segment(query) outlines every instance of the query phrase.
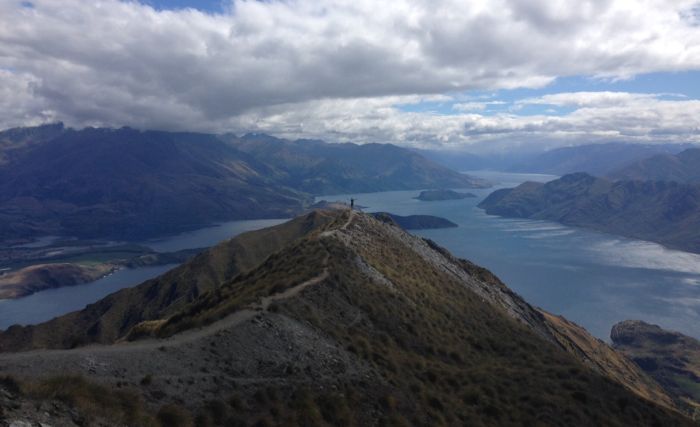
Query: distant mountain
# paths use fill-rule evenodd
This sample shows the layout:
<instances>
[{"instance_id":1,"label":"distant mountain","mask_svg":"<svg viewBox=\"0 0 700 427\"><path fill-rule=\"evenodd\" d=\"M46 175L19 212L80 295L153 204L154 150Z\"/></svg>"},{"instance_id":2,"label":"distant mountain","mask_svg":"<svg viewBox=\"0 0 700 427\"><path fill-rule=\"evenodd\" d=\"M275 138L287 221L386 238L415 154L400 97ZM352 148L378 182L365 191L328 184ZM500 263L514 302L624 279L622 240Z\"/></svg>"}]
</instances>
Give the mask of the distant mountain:
<instances>
[{"instance_id":1,"label":"distant mountain","mask_svg":"<svg viewBox=\"0 0 700 427\"><path fill-rule=\"evenodd\" d=\"M299 213L319 194L429 188L437 186L454 187L481 187L489 185L483 181L463 175L431 162L412 152L392 145L329 144L318 141L286 141L263 135L251 135L241 138L205 134L92 128L76 131L59 125L14 129L0 133L0 240L46 235L68 235L84 238L141 239L205 226L217 221L289 217Z\"/></svg>"},{"instance_id":2,"label":"distant mountain","mask_svg":"<svg viewBox=\"0 0 700 427\"><path fill-rule=\"evenodd\" d=\"M50 140L62 134L65 130L63 123L57 123L33 127L26 127L14 128L3 131L0 131L0 167L13 161L20 155L34 146Z\"/></svg>"},{"instance_id":3,"label":"distant mountain","mask_svg":"<svg viewBox=\"0 0 700 427\"><path fill-rule=\"evenodd\" d=\"M495 170L500 171L505 171L510 169L513 165L522 163L535 157L540 153L534 153L530 150L521 150L521 149L498 152L486 152L478 154L468 151L452 149L412 149L417 153L426 158L457 171Z\"/></svg>"},{"instance_id":4,"label":"distant mountain","mask_svg":"<svg viewBox=\"0 0 700 427\"><path fill-rule=\"evenodd\" d=\"M1 351L75 347L71 350L0 354L0 400L9 395L15 402L59 396L70 405L72 393L80 393L80 403L104 416L100 408L118 399L111 396L121 387L128 387L130 398L113 417L125 417L123 411L148 413L136 403L146 399L150 408L158 408L161 425L191 425L193 419L210 420L207 425L619 425L692 425L675 408L670 398L636 366L576 325L531 307L487 270L455 257L437 245L362 213L346 210L316 211L276 227L245 234L214 247L177 269L137 287L118 292L82 310L34 327L13 327L0 334ZM111 387L111 393L74 379L76 374ZM36 420L44 410L21 413L23 419ZM42 387L24 387L12 378L40 383ZM9 407L5 415L14 417L19 404ZM22 394L22 390L47 390L43 393ZM82 346L99 341L103 346Z\"/></svg>"},{"instance_id":5,"label":"distant mountain","mask_svg":"<svg viewBox=\"0 0 700 427\"><path fill-rule=\"evenodd\" d=\"M563 175L576 172L585 172L597 176L604 176L631 163L659 154L675 154L691 146L678 144L670 145L652 145L617 143L609 143L605 144L596 144L559 148L548 151L530 160L514 165L507 170L512 172L535 173L540 173L558 175Z\"/></svg>"},{"instance_id":6,"label":"distant mountain","mask_svg":"<svg viewBox=\"0 0 700 427\"><path fill-rule=\"evenodd\" d=\"M590 228L610 233L657 242L675 248L700 253L700 186L670 182L612 181L577 172L547 183L526 182L515 188L496 190L478 205L490 215L549 220L565 224Z\"/></svg>"},{"instance_id":7,"label":"distant mountain","mask_svg":"<svg viewBox=\"0 0 700 427\"><path fill-rule=\"evenodd\" d=\"M316 195L432 188L485 188L491 186L485 180L458 173L427 159L412 151L390 144L331 144L315 140L288 141L261 134L249 134L240 138L228 137L229 141L238 149L271 166L284 173L283 182L290 187Z\"/></svg>"},{"instance_id":8,"label":"distant mountain","mask_svg":"<svg viewBox=\"0 0 700 427\"><path fill-rule=\"evenodd\" d=\"M160 235L232 219L289 217L301 210L311 197L278 184L273 169L211 135L189 133L143 132L126 128L114 130L89 128L80 131L64 130L55 138L34 146L0 169L0 234L3 238L61 234L74 236L128 239Z\"/></svg>"},{"instance_id":9,"label":"distant mountain","mask_svg":"<svg viewBox=\"0 0 700 427\"><path fill-rule=\"evenodd\" d=\"M658 382L682 405L687 405L691 413L695 414L696 419L700 421L700 341L679 333L665 330L658 326L639 321L628 320L614 325L611 332L611 337L614 347L630 358Z\"/></svg>"},{"instance_id":10,"label":"distant mountain","mask_svg":"<svg viewBox=\"0 0 700 427\"><path fill-rule=\"evenodd\" d=\"M675 155L671 154L661 154L639 161L610 173L607 177L617 180L640 180L663 181L671 181L700 184L700 148L691 148L683 151Z\"/></svg>"},{"instance_id":11,"label":"distant mountain","mask_svg":"<svg viewBox=\"0 0 700 427\"><path fill-rule=\"evenodd\" d=\"M437 150L415 149L413 150L422 156L452 169L459 171L463 171L487 169L491 164L490 159L473 153L450 150Z\"/></svg>"}]
</instances>

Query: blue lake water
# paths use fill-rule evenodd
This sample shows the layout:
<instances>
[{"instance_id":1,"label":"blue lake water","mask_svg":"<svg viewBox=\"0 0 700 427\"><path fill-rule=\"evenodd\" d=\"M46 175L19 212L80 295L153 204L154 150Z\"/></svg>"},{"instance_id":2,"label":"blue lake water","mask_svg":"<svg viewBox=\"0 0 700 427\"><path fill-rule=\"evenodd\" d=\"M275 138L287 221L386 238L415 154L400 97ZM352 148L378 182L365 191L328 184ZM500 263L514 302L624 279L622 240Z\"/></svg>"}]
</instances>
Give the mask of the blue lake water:
<instances>
[{"instance_id":1,"label":"blue lake water","mask_svg":"<svg viewBox=\"0 0 700 427\"><path fill-rule=\"evenodd\" d=\"M401 215L428 214L444 217L458 224L459 228L413 231L419 235L431 239L460 257L468 259L491 270L509 286L532 304L564 316L585 327L596 336L609 342L610 327L620 320L639 319L700 338L700 255L668 249L658 244L619 237L544 221L501 218L487 215L475 206L494 189L464 190L477 194L479 198L431 202L415 200L418 191L407 191L331 196L321 197L327 200L348 200L352 197L369 212L386 211ZM512 187L524 181L547 181L556 177L544 175L474 172L473 174L498 182L497 187Z\"/></svg>"},{"instance_id":2,"label":"blue lake water","mask_svg":"<svg viewBox=\"0 0 700 427\"><path fill-rule=\"evenodd\" d=\"M69 312L82 309L87 305L95 302L104 297L125 287L132 286L159 275L176 266L177 265L162 265L164 266L147 267L135 269L123 269L101 279L88 284L45 290L20 299L8 300L0 300L0 329L5 329L14 324L33 324L40 323Z\"/></svg>"},{"instance_id":3,"label":"blue lake water","mask_svg":"<svg viewBox=\"0 0 700 427\"><path fill-rule=\"evenodd\" d=\"M12 300L0 300L0 331L14 324L36 324L69 312L82 309L87 305L123 288L137 285L161 274L177 265L165 265L130 269L121 269L106 277L91 283L42 291L23 298ZM270 220L252 220L227 222L161 239L142 242L139 243L160 252L167 252L211 246L223 240L244 232L272 226L287 221L284 219L274 219ZM54 238L49 237L39 240L35 247L50 244Z\"/></svg>"},{"instance_id":4,"label":"blue lake water","mask_svg":"<svg viewBox=\"0 0 700 427\"><path fill-rule=\"evenodd\" d=\"M490 269L530 303L557 314L561 314L583 326L599 338L607 340L613 323L627 319L640 319L700 338L700 255L667 249L660 245L542 221L501 218L487 215L475 206L494 189L464 190L477 194L479 198L448 201L426 202L413 199L419 191L405 191L325 196L318 199L348 201L352 197L369 212L386 211L401 215L430 214L444 217L458 224L459 228L413 231L419 235L432 239L455 254ZM168 266L121 271L91 284L45 291L18 300L0 301L0 330L14 323L36 323L85 306L121 288L135 285L168 270ZM285 220L259 220L231 222L163 239L143 243L160 252L209 246L242 232L274 225ZM478 172L472 173L499 183L496 187L512 187L526 180L547 181L556 177L543 175Z\"/></svg>"}]
</instances>

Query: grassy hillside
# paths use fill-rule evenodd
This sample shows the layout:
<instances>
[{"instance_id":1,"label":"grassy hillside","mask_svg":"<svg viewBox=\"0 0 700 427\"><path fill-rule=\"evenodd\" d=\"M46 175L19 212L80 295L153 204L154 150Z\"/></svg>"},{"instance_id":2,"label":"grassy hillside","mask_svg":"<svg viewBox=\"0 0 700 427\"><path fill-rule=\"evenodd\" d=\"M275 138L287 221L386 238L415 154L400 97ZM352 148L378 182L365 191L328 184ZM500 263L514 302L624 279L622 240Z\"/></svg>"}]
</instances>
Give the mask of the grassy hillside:
<instances>
[{"instance_id":1,"label":"grassy hillside","mask_svg":"<svg viewBox=\"0 0 700 427\"><path fill-rule=\"evenodd\" d=\"M254 232L246 233L224 242L196 256L190 261L158 277L133 288L124 289L112 294L80 311L71 313L36 326L13 326L0 335L0 351L18 351L39 348L67 348L93 343L112 343L124 336L138 323L172 315L204 293L216 288L221 284L255 267L272 253L330 220L322 214L314 214L293 220L282 225Z\"/></svg>"},{"instance_id":2,"label":"grassy hillside","mask_svg":"<svg viewBox=\"0 0 700 427\"><path fill-rule=\"evenodd\" d=\"M671 409L667 398L653 382L619 383L563 344L560 335L570 335L570 329L558 327L502 284L487 270L451 256L446 250L367 215L345 211L313 213L277 227L242 236L216 247L171 273L138 288L142 298L165 293L179 283L181 295L187 288L200 290L184 304L176 295L144 301L138 310L149 312L148 320L127 331L112 314L92 320L113 330L112 340L127 335L136 342L102 347L87 347L66 351L0 355L0 369L31 383L51 374L81 371L106 384L124 384L141 391L150 406L184 421L198 419L201 425L461 425L690 425L690 421ZM89 315L90 309L61 321L54 321L34 329L60 334L88 326L72 322ZM21 347L18 334L9 330L0 337L4 349ZM603 352L585 354L603 362L611 357ZM633 366L624 368L629 378L640 374ZM658 392L655 404L640 396ZM33 341L31 348L60 341ZM85 368L85 360L95 361L92 368Z\"/></svg>"}]
</instances>

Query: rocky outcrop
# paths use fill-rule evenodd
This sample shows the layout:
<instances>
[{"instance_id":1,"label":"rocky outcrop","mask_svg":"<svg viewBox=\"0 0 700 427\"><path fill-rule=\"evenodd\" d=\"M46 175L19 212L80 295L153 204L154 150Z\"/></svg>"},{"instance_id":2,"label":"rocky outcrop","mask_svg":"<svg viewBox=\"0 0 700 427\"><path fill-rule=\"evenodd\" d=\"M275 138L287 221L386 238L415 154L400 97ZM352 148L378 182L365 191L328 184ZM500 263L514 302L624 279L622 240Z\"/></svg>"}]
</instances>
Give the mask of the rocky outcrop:
<instances>
[{"instance_id":1,"label":"rocky outcrop","mask_svg":"<svg viewBox=\"0 0 700 427\"><path fill-rule=\"evenodd\" d=\"M665 330L658 326L635 320L627 320L614 325L611 331L611 339L615 348L627 356L652 377L675 399L698 419L700 419L700 341L676 332Z\"/></svg>"}]
</instances>

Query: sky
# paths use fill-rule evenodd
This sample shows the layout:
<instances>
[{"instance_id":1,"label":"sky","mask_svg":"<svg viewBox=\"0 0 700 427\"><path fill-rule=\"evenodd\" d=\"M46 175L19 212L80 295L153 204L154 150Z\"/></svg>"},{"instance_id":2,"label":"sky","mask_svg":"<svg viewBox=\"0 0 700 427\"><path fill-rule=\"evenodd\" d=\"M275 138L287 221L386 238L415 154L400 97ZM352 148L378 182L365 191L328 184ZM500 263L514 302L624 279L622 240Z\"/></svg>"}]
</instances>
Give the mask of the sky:
<instances>
[{"instance_id":1,"label":"sky","mask_svg":"<svg viewBox=\"0 0 700 427\"><path fill-rule=\"evenodd\" d=\"M287 138L312 138L335 142L387 142L422 148L476 151L501 151L521 147L537 149L601 142L657 143L700 143L700 1L694 0L400 0L385 2L365 0L154 0L132 1L110 0L0 0L0 129L61 121L72 127L99 126L210 132L264 132Z\"/></svg>"}]
</instances>

